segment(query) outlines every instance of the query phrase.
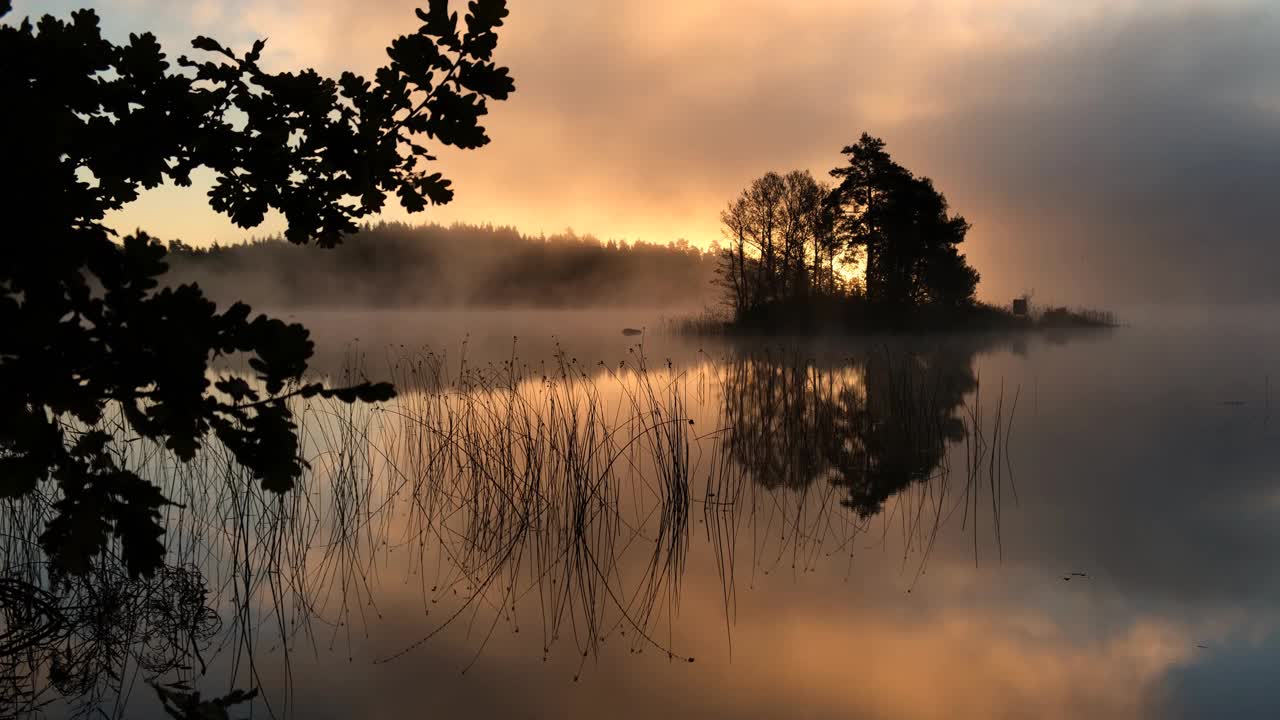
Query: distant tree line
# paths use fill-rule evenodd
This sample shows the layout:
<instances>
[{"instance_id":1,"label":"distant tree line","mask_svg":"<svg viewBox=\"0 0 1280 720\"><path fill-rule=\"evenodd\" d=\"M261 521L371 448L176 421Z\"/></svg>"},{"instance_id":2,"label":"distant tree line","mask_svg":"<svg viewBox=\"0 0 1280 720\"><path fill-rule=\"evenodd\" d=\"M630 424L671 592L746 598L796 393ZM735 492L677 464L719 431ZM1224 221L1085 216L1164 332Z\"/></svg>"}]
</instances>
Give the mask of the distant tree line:
<instances>
[{"instance_id":1,"label":"distant tree line","mask_svg":"<svg viewBox=\"0 0 1280 720\"><path fill-rule=\"evenodd\" d=\"M352 241L324 253L309 252L281 239L256 240L244 244L196 247L177 241L169 243L170 282L196 282L214 297L235 297L278 306L460 307L571 307L598 306L698 307L714 301L717 255L681 240L670 244L606 241L568 231L550 236L528 236L511 227L457 224L452 226L385 223L363 227Z\"/></svg>"},{"instance_id":2,"label":"distant tree line","mask_svg":"<svg viewBox=\"0 0 1280 720\"><path fill-rule=\"evenodd\" d=\"M926 310L954 313L973 306L979 275L958 250L970 227L962 216L951 213L947 201L928 178L917 176L890 158L883 140L864 133L858 142L841 150L847 162L829 173L839 182L833 186L816 181L808 171L770 172L752 181L720 215L727 246L721 248L717 275L727 303L738 322L800 318L819 308L858 309L861 318L898 319Z\"/></svg>"}]
</instances>

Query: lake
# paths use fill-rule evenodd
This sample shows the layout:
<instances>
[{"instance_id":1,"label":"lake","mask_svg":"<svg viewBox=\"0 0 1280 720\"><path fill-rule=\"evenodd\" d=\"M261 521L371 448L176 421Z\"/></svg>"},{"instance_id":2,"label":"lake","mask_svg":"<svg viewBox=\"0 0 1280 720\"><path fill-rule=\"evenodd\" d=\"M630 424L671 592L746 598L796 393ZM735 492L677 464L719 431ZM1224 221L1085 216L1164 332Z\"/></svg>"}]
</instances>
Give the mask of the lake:
<instances>
[{"instance_id":1,"label":"lake","mask_svg":"<svg viewBox=\"0 0 1280 720\"><path fill-rule=\"evenodd\" d=\"M331 378L394 379L401 395L378 408L319 402L299 408L303 454L312 466L302 485L283 500L265 495L214 449L186 467L144 447L129 451L180 506L167 514L171 572L146 584L106 575L71 604L113 607L62 639L61 676L51 670L55 651L32 657L37 686L58 679L49 716L99 709L108 716L164 717L148 679L186 680L209 696L254 686L253 717L651 717L838 718L1064 717L1134 718L1268 716L1280 714L1277 551L1280 547L1280 445L1270 397L1280 365L1280 332L1245 312L1175 313L1135 310L1117 330L1008 336L769 339L695 338L664 334L661 317L619 312L298 312L317 338L316 373ZM11 506L3 526L9 575L40 564L27 548L36 511Z\"/></svg>"}]
</instances>

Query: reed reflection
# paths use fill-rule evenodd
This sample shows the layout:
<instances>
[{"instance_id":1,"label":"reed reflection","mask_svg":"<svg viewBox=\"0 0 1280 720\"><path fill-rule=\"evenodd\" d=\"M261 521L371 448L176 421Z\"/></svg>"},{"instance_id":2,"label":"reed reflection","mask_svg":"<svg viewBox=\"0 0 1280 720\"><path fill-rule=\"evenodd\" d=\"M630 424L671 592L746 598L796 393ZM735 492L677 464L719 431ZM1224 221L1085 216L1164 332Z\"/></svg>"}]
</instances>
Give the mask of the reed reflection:
<instances>
[{"instance_id":1,"label":"reed reflection","mask_svg":"<svg viewBox=\"0 0 1280 720\"><path fill-rule=\"evenodd\" d=\"M128 683L95 688L55 677L55 668L69 668L64 639L86 635L98 643L76 655L81 677L124 678L135 667L167 703L192 703L186 689L220 675L224 687L263 688L263 708L289 715L291 653L326 649L340 661L405 662L456 624L473 650L458 662L466 669L500 631L544 656L577 657L579 673L609 645L693 663L690 643L677 622L684 582L720 582L727 639L731 645L737 592L743 579L789 558L797 570L813 570L820 555L851 548L869 523L897 503L922 564L943 521L963 503L965 523L987 496L998 517L1012 407L983 412L972 346L941 345L925 348L887 346L829 359L743 348L693 363L648 363L641 345L620 366L588 365L561 351L552 362L525 363L514 352L503 362L472 366L427 352L390 350L388 368L401 394L370 411L318 398L293 407L309 464L295 491L279 499L265 494L230 456L211 454L179 466L161 449L137 440L130 465L173 497L166 561L187 571L162 574L162 586L120 585L119 555L101 556L102 589L72 595L91 621L31 640L29 653L9 667L5 706L54 697L74 710L128 702ZM9 516L4 571L9 576L44 562L34 541L49 518L46 504ZM384 610L417 607L383 642L374 642ZM4 628L23 627L27 600L0 599ZM32 604L54 590L38 572L22 586ZM362 355L353 351L337 383L363 377ZM965 447L964 471L953 474L950 459ZM282 680L270 681L272 662L285 667ZM741 548L751 548L751 561L737 561ZM165 654L151 646L170 637Z\"/></svg>"}]
</instances>

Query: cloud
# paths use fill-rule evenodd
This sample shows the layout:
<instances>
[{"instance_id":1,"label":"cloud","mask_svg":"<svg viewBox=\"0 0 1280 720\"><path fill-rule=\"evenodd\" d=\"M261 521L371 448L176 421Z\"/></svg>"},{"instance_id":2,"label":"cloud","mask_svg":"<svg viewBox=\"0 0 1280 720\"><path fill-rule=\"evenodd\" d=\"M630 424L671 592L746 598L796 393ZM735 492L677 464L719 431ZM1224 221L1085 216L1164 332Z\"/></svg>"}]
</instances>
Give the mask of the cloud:
<instances>
[{"instance_id":1,"label":"cloud","mask_svg":"<svg viewBox=\"0 0 1280 720\"><path fill-rule=\"evenodd\" d=\"M887 2L820 0L803 3L736 2L528 0L514 3L498 56L514 73L519 90L509 102L495 105L488 123L494 142L479 152L443 152L441 165L460 191L454 205L436 212L435 220L497 221L537 232L571 227L609 237L710 242L718 238L717 211L747 180L769 169L807 168L820 175L840 161L838 150L865 129L885 137L897 158L934 179L974 227L967 252L984 274L983 294L998 299L1034 286L1041 297L1074 300L1239 299L1273 295L1277 254L1271 247L1271 193L1280 177L1280 11L1267 3L1190 1L1034 3L1028 0ZM244 1L220 12L206 5L156 13L147 0L105 3L103 13L123 16L115 25L144 26L159 17L168 38L215 30L239 41L268 36L268 63L369 71L382 61L387 40L416 26L412 2ZM185 212L166 214L174 232L198 241L202 221ZM164 194L126 218L164 217L173 195Z\"/></svg>"},{"instance_id":2,"label":"cloud","mask_svg":"<svg viewBox=\"0 0 1280 720\"><path fill-rule=\"evenodd\" d=\"M1279 51L1280 15L1271 9L1193 7L1161 14L1137 16L1097 25L1068 41L1015 53L943 80L949 88L977 75L996 81L1000 89L956 102L941 123L916 123L909 127L926 156L946 157L960 187L980 188L981 215L1007 218L1020 230L999 238L1007 257L1023 256L1023 268L1041 254L1050 264L1070 268L1091 292L1156 300L1172 296L1236 298L1273 294L1277 255L1272 243L1272 190L1280 181Z\"/></svg>"}]
</instances>

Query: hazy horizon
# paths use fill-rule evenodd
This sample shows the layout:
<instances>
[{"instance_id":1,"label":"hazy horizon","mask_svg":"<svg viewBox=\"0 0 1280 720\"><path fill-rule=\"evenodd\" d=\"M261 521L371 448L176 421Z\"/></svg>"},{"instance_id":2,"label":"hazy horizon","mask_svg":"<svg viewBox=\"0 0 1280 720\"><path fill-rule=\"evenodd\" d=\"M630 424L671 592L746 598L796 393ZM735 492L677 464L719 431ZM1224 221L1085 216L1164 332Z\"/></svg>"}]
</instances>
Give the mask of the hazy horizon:
<instances>
[{"instance_id":1,"label":"hazy horizon","mask_svg":"<svg viewBox=\"0 0 1280 720\"><path fill-rule=\"evenodd\" d=\"M1275 0L796 0L367 0L0 0L0 78L12 189L0 196L17 227L0 258L0 570L0 717L368 717L433 711L462 717L1153 718L1280 717L1280 695L1270 677L1280 655L1280 576L1269 568L1280 542L1280 428L1271 417L1280 361L1280 248L1269 241L1280 160L1280 9Z\"/></svg>"},{"instance_id":2,"label":"hazy horizon","mask_svg":"<svg viewBox=\"0 0 1280 720\"><path fill-rule=\"evenodd\" d=\"M963 249L983 275L979 296L996 301L1030 290L1061 303L1112 305L1139 302L1234 302L1276 298L1272 274L1280 258L1267 242L1272 189L1280 179L1280 9L1263 2L1087 2L1048 6L1017 0L982 3L931 1L906 6L824 1L804 4L625 2L606 7L547 0L513 6L496 59L516 70L518 93L488 120L493 143L478 153L443 151L440 158L459 193L453 204L411 217L415 221L509 224L536 235L570 229L602 237L663 243L681 238L705 247L720 236L718 211L752 178L767 170L807 169L822 178L863 129L885 138L895 158L934 181L974 227ZM282 2L200 2L180 7L150 0L19 2L8 20L87 5L100 9L108 35L121 40L130 31L154 29L172 58L188 50L189 38L206 33L238 47L268 37L264 61L271 68L368 71L381 62L386 39L415 28L414 3L380 0L355 6L328 0L298 6ZM192 189L161 188L108 220L199 245L250 236L207 208L200 176ZM383 219L411 219L396 207ZM258 234L281 228L276 216Z\"/></svg>"}]
</instances>

